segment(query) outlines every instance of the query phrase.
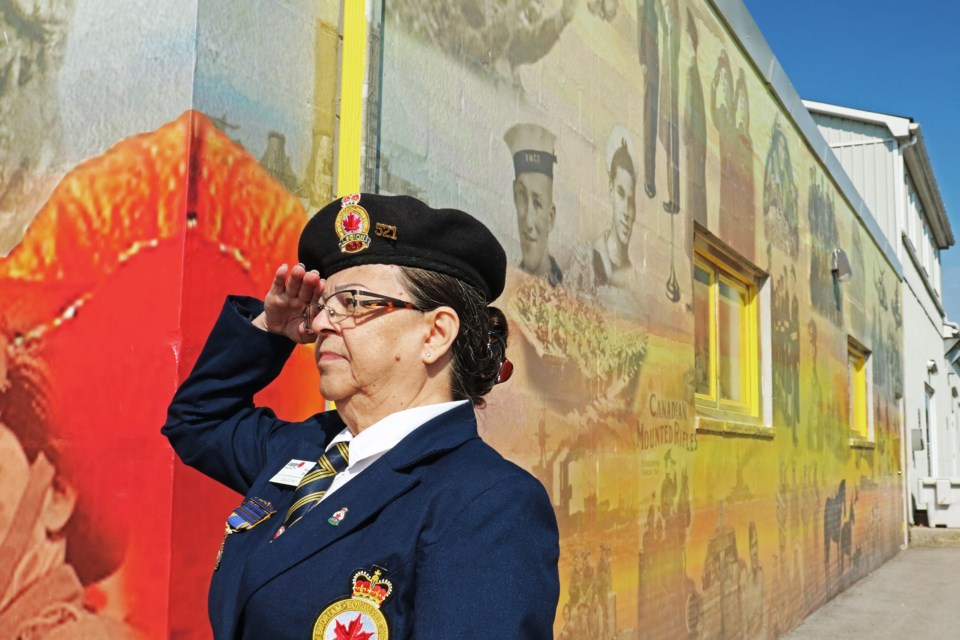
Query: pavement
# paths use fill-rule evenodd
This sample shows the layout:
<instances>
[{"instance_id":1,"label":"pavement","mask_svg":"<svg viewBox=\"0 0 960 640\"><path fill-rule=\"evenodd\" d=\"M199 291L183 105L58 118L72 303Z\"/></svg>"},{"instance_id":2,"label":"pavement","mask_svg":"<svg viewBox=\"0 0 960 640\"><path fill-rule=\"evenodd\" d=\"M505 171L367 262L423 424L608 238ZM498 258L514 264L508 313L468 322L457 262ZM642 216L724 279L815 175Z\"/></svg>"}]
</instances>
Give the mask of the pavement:
<instances>
[{"instance_id":1,"label":"pavement","mask_svg":"<svg viewBox=\"0 0 960 640\"><path fill-rule=\"evenodd\" d=\"M912 527L910 531L910 546L883 565L810 615L795 629L782 638L786 640L907 640L913 638L925 640L960 640L960 598L957 593L960 582L960 529L948 529Z\"/></svg>"}]
</instances>

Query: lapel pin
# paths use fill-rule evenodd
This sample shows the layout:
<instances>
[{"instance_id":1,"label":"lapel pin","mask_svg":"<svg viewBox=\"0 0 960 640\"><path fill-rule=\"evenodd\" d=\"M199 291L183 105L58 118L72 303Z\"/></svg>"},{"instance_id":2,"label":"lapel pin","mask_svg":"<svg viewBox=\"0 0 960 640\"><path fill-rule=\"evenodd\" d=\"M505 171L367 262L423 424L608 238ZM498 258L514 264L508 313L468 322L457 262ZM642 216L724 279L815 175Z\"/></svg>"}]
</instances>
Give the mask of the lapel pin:
<instances>
[{"instance_id":1,"label":"lapel pin","mask_svg":"<svg viewBox=\"0 0 960 640\"><path fill-rule=\"evenodd\" d=\"M332 516L328 519L328 523L334 526L338 526L345 516L348 511L348 507L344 507L332 514Z\"/></svg>"}]
</instances>

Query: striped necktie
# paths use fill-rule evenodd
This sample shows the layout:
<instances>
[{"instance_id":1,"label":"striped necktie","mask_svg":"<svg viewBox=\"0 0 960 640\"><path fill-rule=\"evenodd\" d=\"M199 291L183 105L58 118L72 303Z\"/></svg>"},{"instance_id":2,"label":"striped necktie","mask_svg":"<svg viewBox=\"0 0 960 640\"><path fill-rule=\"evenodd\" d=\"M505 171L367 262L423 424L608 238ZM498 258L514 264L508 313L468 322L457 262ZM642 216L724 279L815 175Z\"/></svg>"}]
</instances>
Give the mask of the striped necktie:
<instances>
[{"instance_id":1,"label":"striped necktie","mask_svg":"<svg viewBox=\"0 0 960 640\"><path fill-rule=\"evenodd\" d=\"M300 481L294 494L293 502L286 515L281 531L291 526L296 522L323 498L336 475L347 468L349 460L349 442L339 442L319 458L317 462L313 467Z\"/></svg>"}]
</instances>

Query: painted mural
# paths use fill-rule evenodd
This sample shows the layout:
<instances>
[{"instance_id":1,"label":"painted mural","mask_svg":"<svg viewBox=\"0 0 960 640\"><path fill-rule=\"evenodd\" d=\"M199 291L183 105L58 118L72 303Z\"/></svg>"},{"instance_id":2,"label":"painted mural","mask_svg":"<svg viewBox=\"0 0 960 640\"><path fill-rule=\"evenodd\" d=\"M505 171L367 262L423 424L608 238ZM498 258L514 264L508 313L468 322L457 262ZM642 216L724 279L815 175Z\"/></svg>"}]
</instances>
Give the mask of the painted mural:
<instances>
[{"instance_id":1,"label":"painted mural","mask_svg":"<svg viewBox=\"0 0 960 640\"><path fill-rule=\"evenodd\" d=\"M0 30L4 35L4 46L0 51L0 230L0 253L5 254L22 234L30 220L58 180L54 166L62 151L63 134L60 114L58 76L65 54L69 29L74 7L74 2L45 3L34 10L28 4L12 0L4 0L0 5Z\"/></svg>"},{"instance_id":2,"label":"painted mural","mask_svg":"<svg viewBox=\"0 0 960 640\"><path fill-rule=\"evenodd\" d=\"M510 352L518 373L495 392L481 418L482 436L542 480L553 500L561 531L561 596L555 628L557 638L774 638L896 552L901 535L897 395L899 325L888 305L897 285L890 266L711 5L693 0L469 2L458 12L438 0L386 3L379 113L381 164L367 182L475 212L499 235L512 262L501 304L510 322ZM759 323L758 356L770 364L760 384L760 419L749 425L704 409L696 398L704 370L695 346L694 248L706 239L760 274L757 298L769 321ZM852 438L848 337L867 347L872 431L867 439ZM854 274L840 283L830 269L836 247L850 254Z\"/></svg>"},{"instance_id":3,"label":"painted mural","mask_svg":"<svg viewBox=\"0 0 960 640\"><path fill-rule=\"evenodd\" d=\"M513 381L496 389L480 418L483 437L539 477L551 496L561 530L561 595L555 628L557 638L774 638L896 552L900 540L899 445L900 316L897 278L709 2L693 0L470 0L385 2L382 81L375 89L379 163L364 176L367 185L473 211L497 233L512 260L502 306L510 322ZM244 12L225 0L200 1L197 11L118 9L104 22L97 0L39 3L0 1L0 304L0 628L42 632L67 622L86 637L208 638L204 596L223 521L236 499L178 464L157 432L173 389L190 368L225 293L262 294L276 263L293 256L297 234L310 211L333 196L338 2L283 1ZM695 245L709 235L763 275L759 299L770 315L758 338L769 372L761 383L761 423L742 427L706 414L695 398L701 375L695 342ZM319 400L309 354L301 354L260 400L292 419L315 411ZM868 348L872 435L866 442L849 438L848 335ZM847 283L832 278L829 257L837 246L848 251L854 271ZM71 614L42 618L36 605ZM104 71L91 77L88 60L99 60Z\"/></svg>"},{"instance_id":4,"label":"painted mural","mask_svg":"<svg viewBox=\"0 0 960 640\"><path fill-rule=\"evenodd\" d=\"M102 3L91 0L43 2L0 1L0 217L0 512L0 626L3 637L209 638L205 601L210 571L222 533L222 516L234 507L235 497L179 464L158 432L177 382L189 372L226 293L263 295L278 263L296 256L296 242L309 210L332 196L338 2L283 2L283 11L242 12L226 2L201 2L199 14L176 7L114 7L105 22ZM311 354L297 351L278 383L263 392L262 400L293 418L322 408ZM270 33L287 33L303 45L292 51Z\"/></svg>"},{"instance_id":5,"label":"painted mural","mask_svg":"<svg viewBox=\"0 0 960 640\"><path fill-rule=\"evenodd\" d=\"M217 312L218 299L209 297L211 276L184 281L189 273L216 273L216 281L253 294L268 281L276 249L292 256L305 215L301 206L248 155L228 140L201 114L191 111L156 132L130 138L67 174L36 218L25 237L0 265L3 288L3 338L5 350L4 434L18 438L30 467L28 488L9 515L5 543L23 563L9 567L7 613L13 626L54 625L50 620L30 619L43 611L22 610L37 580L55 578L31 573L52 566L63 580L46 586L53 592L64 592L64 605L76 605L81 592L103 607L106 620L117 617L131 627L162 637L166 623L167 584L143 576L185 572L202 582L197 565L179 564L176 531L182 518L195 519L205 504L176 499L176 490L184 485L172 470L168 453L156 440L156 425L164 419L166 396L196 357L202 332ZM64 493L62 520L51 520L43 492ZM10 535L21 527L31 531L41 522L48 536L26 539ZM208 174L191 188L186 176L201 172ZM192 306L191 317L181 316L181 303ZM172 481L177 507L168 501ZM266 219L258 213L265 209L276 213ZM255 190L243 199L244 184ZM31 499L30 486L41 492Z\"/></svg>"}]
</instances>

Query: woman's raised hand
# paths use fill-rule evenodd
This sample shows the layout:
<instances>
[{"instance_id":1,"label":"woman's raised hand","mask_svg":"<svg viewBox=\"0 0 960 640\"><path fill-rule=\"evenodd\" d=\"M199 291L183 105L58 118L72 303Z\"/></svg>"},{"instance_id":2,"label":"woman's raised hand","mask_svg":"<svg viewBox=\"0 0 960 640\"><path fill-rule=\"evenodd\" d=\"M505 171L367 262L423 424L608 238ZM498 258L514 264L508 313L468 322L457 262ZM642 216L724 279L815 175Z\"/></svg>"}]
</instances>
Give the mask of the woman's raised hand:
<instances>
[{"instance_id":1,"label":"woman's raised hand","mask_svg":"<svg viewBox=\"0 0 960 640\"><path fill-rule=\"evenodd\" d=\"M303 321L303 312L307 305L318 301L321 296L324 282L316 270L306 271L302 264L297 264L291 267L283 263L277 270L271 286L264 299L264 312L253 321L254 325L269 332L285 335L292 340L299 343L313 343L317 337Z\"/></svg>"}]
</instances>

